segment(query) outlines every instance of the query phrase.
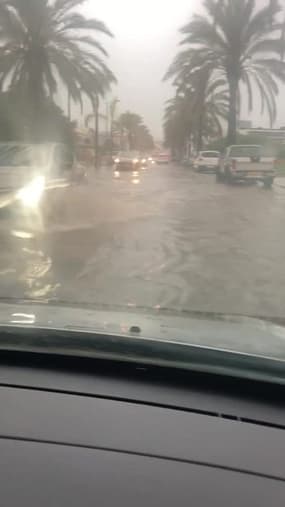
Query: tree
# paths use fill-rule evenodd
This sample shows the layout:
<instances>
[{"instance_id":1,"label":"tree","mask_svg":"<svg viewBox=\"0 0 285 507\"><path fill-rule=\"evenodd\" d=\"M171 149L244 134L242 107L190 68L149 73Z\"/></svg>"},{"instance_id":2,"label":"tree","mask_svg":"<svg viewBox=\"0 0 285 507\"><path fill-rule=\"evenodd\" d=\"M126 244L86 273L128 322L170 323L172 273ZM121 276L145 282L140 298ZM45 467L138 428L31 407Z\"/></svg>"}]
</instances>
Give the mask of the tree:
<instances>
[{"instance_id":1,"label":"tree","mask_svg":"<svg viewBox=\"0 0 285 507\"><path fill-rule=\"evenodd\" d=\"M145 125L144 125L142 117L138 114L127 111L121 115L118 121L118 125L120 130L126 130L128 134L128 142L130 150L138 150L143 151L152 150L154 146L153 139L149 131Z\"/></svg>"},{"instance_id":2,"label":"tree","mask_svg":"<svg viewBox=\"0 0 285 507\"><path fill-rule=\"evenodd\" d=\"M201 71L206 68L211 72L220 72L227 82L229 93L228 126L228 144L235 143L237 128L237 116L240 100L240 83L244 84L247 90L249 111L253 110L253 85L260 93L262 114L267 109L271 126L274 122L276 117L276 97L278 93L278 80L285 81L285 64L280 57L284 51L284 42L280 34L281 25L278 21L278 15L281 9L278 0L268 0L266 7L258 8L257 0L204 0L205 16L195 15L191 21L180 30L184 37L181 44L187 48L178 54L168 73L173 75L177 72Z\"/></svg>"},{"instance_id":3,"label":"tree","mask_svg":"<svg viewBox=\"0 0 285 507\"><path fill-rule=\"evenodd\" d=\"M29 105L32 119L33 134L37 135L39 125L42 121L42 113L41 109L47 97L53 99L60 82L66 87L73 101L82 104L82 98L85 93L94 104L96 96L102 95L115 80L114 76L105 63L107 54L103 46L92 34L98 34L112 35L104 23L95 19L87 19L82 15L73 10L86 0L0 0L0 86L2 90L10 89L21 95Z\"/></svg>"},{"instance_id":4,"label":"tree","mask_svg":"<svg viewBox=\"0 0 285 507\"><path fill-rule=\"evenodd\" d=\"M185 150L187 139L190 139L192 128L190 106L189 100L186 99L184 95L176 95L175 97L167 101L164 116L164 125L163 123L165 147L170 148L173 157L182 158Z\"/></svg>"},{"instance_id":5,"label":"tree","mask_svg":"<svg viewBox=\"0 0 285 507\"><path fill-rule=\"evenodd\" d=\"M30 117L29 105L21 100L14 92L0 93L0 142L7 141L34 142L29 129ZM49 98L46 98L42 105L42 110L44 118L38 133L37 140L40 142L58 142L73 145L73 130L72 125L63 114L60 108L53 103Z\"/></svg>"},{"instance_id":6,"label":"tree","mask_svg":"<svg viewBox=\"0 0 285 507\"><path fill-rule=\"evenodd\" d=\"M222 135L222 122L227 118L228 104L228 94L225 88L225 80L215 76L204 70L202 71L197 71L188 76L180 75L176 83L177 84L176 95L174 99L168 101L164 116L165 121L164 126L166 143L180 159L184 151L186 143L191 140L196 151L200 151L203 147L204 142Z\"/></svg>"}]
</instances>

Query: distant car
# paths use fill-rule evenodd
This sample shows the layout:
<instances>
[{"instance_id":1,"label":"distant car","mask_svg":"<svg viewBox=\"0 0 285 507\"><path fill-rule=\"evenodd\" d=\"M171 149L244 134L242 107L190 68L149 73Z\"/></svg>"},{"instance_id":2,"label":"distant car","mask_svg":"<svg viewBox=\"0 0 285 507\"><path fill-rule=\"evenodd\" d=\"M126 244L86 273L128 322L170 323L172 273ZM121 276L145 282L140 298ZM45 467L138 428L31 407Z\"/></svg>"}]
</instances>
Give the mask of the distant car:
<instances>
[{"instance_id":1,"label":"distant car","mask_svg":"<svg viewBox=\"0 0 285 507\"><path fill-rule=\"evenodd\" d=\"M146 163L148 167L155 164L155 161L153 155L148 154L146 155L145 156Z\"/></svg>"},{"instance_id":2,"label":"distant car","mask_svg":"<svg viewBox=\"0 0 285 507\"><path fill-rule=\"evenodd\" d=\"M154 161L158 164L169 164L170 162L170 157L169 153L165 152L158 152L160 153L156 153L153 158L154 158Z\"/></svg>"},{"instance_id":3,"label":"distant car","mask_svg":"<svg viewBox=\"0 0 285 507\"><path fill-rule=\"evenodd\" d=\"M212 172L216 173L217 170L219 166L220 156L221 156L220 152L216 151L201 151L198 155L194 160L193 166L195 171L198 172Z\"/></svg>"},{"instance_id":4,"label":"distant car","mask_svg":"<svg viewBox=\"0 0 285 507\"><path fill-rule=\"evenodd\" d=\"M140 169L147 165L147 159L143 156L137 151L127 151L123 152L119 152L115 158L114 160L115 168L116 171L131 171Z\"/></svg>"}]
</instances>

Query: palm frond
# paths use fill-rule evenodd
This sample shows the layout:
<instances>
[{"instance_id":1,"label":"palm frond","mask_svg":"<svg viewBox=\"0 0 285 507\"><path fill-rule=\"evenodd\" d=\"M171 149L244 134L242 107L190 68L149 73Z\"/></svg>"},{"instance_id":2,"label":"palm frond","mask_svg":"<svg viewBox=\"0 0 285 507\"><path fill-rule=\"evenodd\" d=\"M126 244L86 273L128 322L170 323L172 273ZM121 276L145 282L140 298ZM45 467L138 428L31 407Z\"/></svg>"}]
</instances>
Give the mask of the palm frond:
<instances>
[{"instance_id":1,"label":"palm frond","mask_svg":"<svg viewBox=\"0 0 285 507\"><path fill-rule=\"evenodd\" d=\"M97 33L112 36L111 32L102 21L95 19L88 19L76 11L86 0L1 0L0 5L0 86L19 89L20 85L29 92L30 101L35 97L53 96L57 90L58 82L62 82L69 91L72 99L82 105L82 95L87 95L92 101L95 95L103 95L116 80L106 62L107 52L102 43L95 38Z\"/></svg>"},{"instance_id":2,"label":"palm frond","mask_svg":"<svg viewBox=\"0 0 285 507\"><path fill-rule=\"evenodd\" d=\"M194 16L180 31L182 35L181 44L186 48L177 55L163 79L172 79L175 86L184 91L190 86L196 88L198 79L194 75L201 77L204 70L208 68L209 76L209 89L211 90L211 81L218 72L221 80L226 80L228 84L229 99L224 91L225 104L231 104L228 110L229 139L233 140L236 123L236 116L241 106L241 95L239 87L240 81L244 82L247 95L249 111L253 111L255 102L254 84L257 88L261 97L262 111L268 111L271 125L276 119L276 98L278 94L280 82L285 82L285 64L282 60L285 53L285 23L280 22L281 7L279 0L272 0L260 8L258 0L204 0L205 15ZM198 98L195 107L201 110L206 107ZM216 85L213 81L213 92Z\"/></svg>"}]
</instances>

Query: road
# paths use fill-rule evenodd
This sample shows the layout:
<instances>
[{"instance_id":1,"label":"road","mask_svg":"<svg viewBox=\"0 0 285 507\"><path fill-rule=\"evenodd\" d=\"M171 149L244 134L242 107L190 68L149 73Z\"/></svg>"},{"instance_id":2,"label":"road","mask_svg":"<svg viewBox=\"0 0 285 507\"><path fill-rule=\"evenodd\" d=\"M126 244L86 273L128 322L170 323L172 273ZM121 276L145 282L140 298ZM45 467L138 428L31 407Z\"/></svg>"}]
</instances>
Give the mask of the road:
<instances>
[{"instance_id":1,"label":"road","mask_svg":"<svg viewBox=\"0 0 285 507\"><path fill-rule=\"evenodd\" d=\"M33 235L25 230L19 230L19 225L3 220L0 224L0 297L58 300L65 302L116 305L207 311L273 316L283 316L285 303L284 293L285 281L285 189L277 183L270 192L259 186L227 186L216 184L213 175L195 174L190 169L170 165L152 168L137 176L127 174L115 179L110 169L101 169L88 187L75 188L69 196L65 211L58 222L43 230L36 230Z\"/></svg>"}]
</instances>

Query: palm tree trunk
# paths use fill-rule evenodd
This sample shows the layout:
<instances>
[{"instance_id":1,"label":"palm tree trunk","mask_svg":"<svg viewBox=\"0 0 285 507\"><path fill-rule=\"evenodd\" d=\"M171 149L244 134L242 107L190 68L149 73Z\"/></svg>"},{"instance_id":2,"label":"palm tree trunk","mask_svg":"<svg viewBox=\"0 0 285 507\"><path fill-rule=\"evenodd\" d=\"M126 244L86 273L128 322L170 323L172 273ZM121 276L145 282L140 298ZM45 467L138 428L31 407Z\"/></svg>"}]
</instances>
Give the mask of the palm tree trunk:
<instances>
[{"instance_id":1,"label":"palm tree trunk","mask_svg":"<svg viewBox=\"0 0 285 507\"><path fill-rule=\"evenodd\" d=\"M70 122L71 120L71 95L69 90L68 88L67 95L67 102L68 118Z\"/></svg>"},{"instance_id":2,"label":"palm tree trunk","mask_svg":"<svg viewBox=\"0 0 285 507\"><path fill-rule=\"evenodd\" d=\"M203 128L204 118L204 114L205 113L201 112L199 120L199 123L197 137L197 150L198 152L202 151L203 147Z\"/></svg>"},{"instance_id":3,"label":"palm tree trunk","mask_svg":"<svg viewBox=\"0 0 285 507\"><path fill-rule=\"evenodd\" d=\"M228 145L236 144L237 126L237 106L238 84L238 78L231 76L228 78L229 84L229 103L228 126L228 133L227 137Z\"/></svg>"},{"instance_id":4,"label":"palm tree trunk","mask_svg":"<svg viewBox=\"0 0 285 507\"><path fill-rule=\"evenodd\" d=\"M198 152L202 150L203 148L203 136L205 116L205 109L206 93L207 87L209 80L209 73L207 69L203 72L203 75L200 84L200 88L198 92L198 120L197 143L197 150Z\"/></svg>"}]
</instances>

